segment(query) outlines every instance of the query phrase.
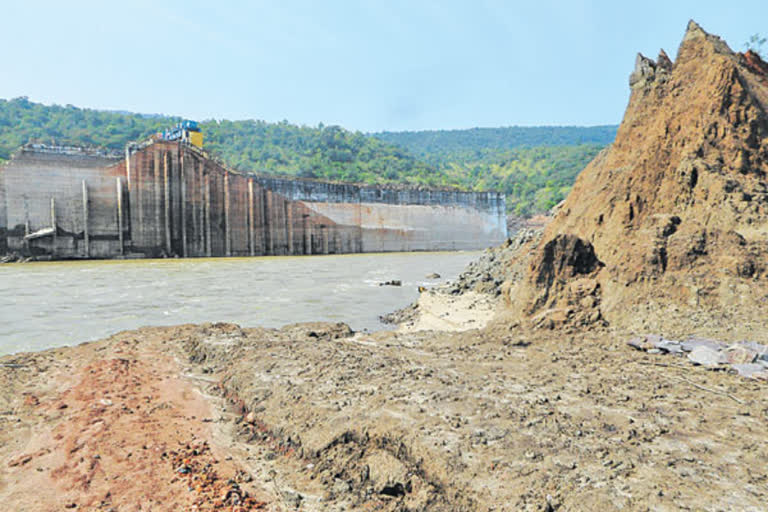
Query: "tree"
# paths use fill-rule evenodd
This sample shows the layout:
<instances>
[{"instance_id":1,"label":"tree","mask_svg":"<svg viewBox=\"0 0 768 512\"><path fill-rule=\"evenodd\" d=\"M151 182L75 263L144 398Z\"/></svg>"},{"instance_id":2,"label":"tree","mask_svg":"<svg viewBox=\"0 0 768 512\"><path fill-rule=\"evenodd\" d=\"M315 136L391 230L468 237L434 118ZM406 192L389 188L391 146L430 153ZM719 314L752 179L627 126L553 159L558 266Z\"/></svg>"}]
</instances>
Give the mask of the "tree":
<instances>
[{"instance_id":1,"label":"tree","mask_svg":"<svg viewBox=\"0 0 768 512\"><path fill-rule=\"evenodd\" d=\"M762 51L763 46L768 42L768 38L762 37L758 34L753 34L744 45L745 50L750 50L758 54L762 57L766 57L765 56Z\"/></svg>"}]
</instances>

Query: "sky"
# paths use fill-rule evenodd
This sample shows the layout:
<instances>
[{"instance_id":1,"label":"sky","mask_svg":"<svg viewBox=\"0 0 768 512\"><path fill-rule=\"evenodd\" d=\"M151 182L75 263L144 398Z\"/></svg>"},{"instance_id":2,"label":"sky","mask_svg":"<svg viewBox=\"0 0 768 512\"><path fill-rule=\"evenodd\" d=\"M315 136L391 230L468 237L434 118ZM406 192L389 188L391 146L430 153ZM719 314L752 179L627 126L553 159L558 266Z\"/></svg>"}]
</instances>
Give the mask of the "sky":
<instances>
[{"instance_id":1,"label":"sky","mask_svg":"<svg viewBox=\"0 0 768 512\"><path fill-rule=\"evenodd\" d=\"M0 40L4 55L0 76L0 99L24 96L41 103L175 115L193 119L260 119L309 125L334 124L363 132L507 126L619 124L629 96L628 79L638 51L655 58L662 47L673 59L691 17L709 32L719 35L738 51L753 33L768 35L768 1L740 0L736 5L720 0L613 1L391 0L158 1L15 1L4 4Z\"/></svg>"}]
</instances>

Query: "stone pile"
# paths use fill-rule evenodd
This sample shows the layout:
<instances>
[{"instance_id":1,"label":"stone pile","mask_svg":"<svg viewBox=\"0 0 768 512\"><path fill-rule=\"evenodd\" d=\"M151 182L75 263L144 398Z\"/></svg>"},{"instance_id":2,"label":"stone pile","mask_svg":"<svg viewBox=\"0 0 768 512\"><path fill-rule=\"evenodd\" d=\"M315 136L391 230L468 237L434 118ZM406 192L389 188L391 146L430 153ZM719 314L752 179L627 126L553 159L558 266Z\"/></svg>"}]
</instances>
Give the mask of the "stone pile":
<instances>
[{"instance_id":1,"label":"stone pile","mask_svg":"<svg viewBox=\"0 0 768 512\"><path fill-rule=\"evenodd\" d=\"M731 369L743 377L768 381L768 346L751 341L742 341L735 343L731 343L703 338L691 337L684 341L669 340L659 335L645 335L632 338L626 343L635 349L655 354L669 354L680 357L685 357L694 364L711 369Z\"/></svg>"}]
</instances>

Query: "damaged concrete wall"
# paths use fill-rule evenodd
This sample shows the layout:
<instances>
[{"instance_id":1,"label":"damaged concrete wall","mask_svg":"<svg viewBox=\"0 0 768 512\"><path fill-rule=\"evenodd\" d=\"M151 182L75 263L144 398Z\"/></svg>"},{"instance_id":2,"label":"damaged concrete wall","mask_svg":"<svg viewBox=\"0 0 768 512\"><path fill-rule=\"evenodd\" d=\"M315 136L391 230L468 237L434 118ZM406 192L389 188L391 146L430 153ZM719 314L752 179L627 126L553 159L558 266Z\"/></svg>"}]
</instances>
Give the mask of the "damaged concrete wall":
<instances>
[{"instance_id":1,"label":"damaged concrete wall","mask_svg":"<svg viewBox=\"0 0 768 512\"><path fill-rule=\"evenodd\" d=\"M130 148L123 157L75 149L24 148L1 173L0 182L5 189L9 250L62 258L113 257L296 255L392 251L477 249L500 243L506 236L504 196L498 194L400 188L384 188L240 174L229 170L197 148L176 142L158 141ZM51 235L25 241L26 234L51 226L50 198L54 198L57 230ZM88 202L84 203L83 182Z\"/></svg>"},{"instance_id":2,"label":"damaged concrete wall","mask_svg":"<svg viewBox=\"0 0 768 512\"><path fill-rule=\"evenodd\" d=\"M501 194L391 187L375 187L316 182L308 180L294 180L259 176L258 181L268 188L304 205L310 210L329 219L336 230L340 230L347 235L341 238L349 241L341 252L369 252L477 249L499 244L507 237L505 197ZM322 232L317 235L324 240L334 235L323 236Z\"/></svg>"},{"instance_id":3,"label":"damaged concrete wall","mask_svg":"<svg viewBox=\"0 0 768 512\"><path fill-rule=\"evenodd\" d=\"M117 194L116 175L111 171L116 159L108 155L74 148L22 148L3 169L1 178L5 191L5 214L7 226L7 247L9 251L26 252L33 254L55 254L61 257L78 257L85 255L85 230L83 200L83 182L88 200L88 220L90 252L90 257L109 257L119 254L119 239L117 215ZM24 242L25 234L52 227L52 216L56 217L56 235L39 239L29 244Z\"/></svg>"}]
</instances>

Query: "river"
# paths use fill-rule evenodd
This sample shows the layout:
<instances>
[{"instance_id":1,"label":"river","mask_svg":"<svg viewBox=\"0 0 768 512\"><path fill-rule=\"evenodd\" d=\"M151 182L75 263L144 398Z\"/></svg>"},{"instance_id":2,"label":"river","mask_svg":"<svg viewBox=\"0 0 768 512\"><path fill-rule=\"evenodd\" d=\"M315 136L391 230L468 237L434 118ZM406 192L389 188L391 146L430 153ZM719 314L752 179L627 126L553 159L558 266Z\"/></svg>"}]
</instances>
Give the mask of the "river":
<instances>
[{"instance_id":1,"label":"river","mask_svg":"<svg viewBox=\"0 0 768 512\"><path fill-rule=\"evenodd\" d=\"M289 323L320 320L346 322L355 330L374 330L384 328L377 316L407 305L418 297L418 285L431 285L455 278L471 260L477 258L479 252L442 252L438 253L399 253L320 256L147 260L118 260L61 262L0 265L0 354L37 350L103 338L120 331L139 327L215 321L233 322L245 326L277 327ZM378 286L382 281L401 280L402 286ZM427 280L426 275L435 272L442 276L440 280Z\"/></svg>"}]
</instances>

